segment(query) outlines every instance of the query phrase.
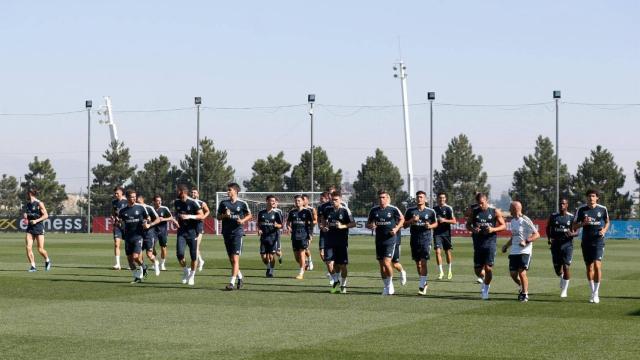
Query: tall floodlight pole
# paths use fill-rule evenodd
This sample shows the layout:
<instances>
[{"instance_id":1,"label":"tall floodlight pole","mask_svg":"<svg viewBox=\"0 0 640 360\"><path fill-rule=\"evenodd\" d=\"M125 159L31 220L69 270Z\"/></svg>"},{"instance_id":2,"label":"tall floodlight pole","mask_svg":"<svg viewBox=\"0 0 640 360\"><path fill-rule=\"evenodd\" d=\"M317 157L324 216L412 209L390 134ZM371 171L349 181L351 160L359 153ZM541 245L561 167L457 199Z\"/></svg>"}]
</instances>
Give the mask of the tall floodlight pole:
<instances>
[{"instance_id":1,"label":"tall floodlight pole","mask_svg":"<svg viewBox=\"0 0 640 360\"><path fill-rule=\"evenodd\" d=\"M555 107L556 129L556 145L555 143L556 151L556 212L559 212L560 187L560 170L559 147L559 101L561 98L561 91L556 89L553 93L553 97L555 101Z\"/></svg>"},{"instance_id":2,"label":"tall floodlight pole","mask_svg":"<svg viewBox=\"0 0 640 360\"><path fill-rule=\"evenodd\" d=\"M310 192L313 193L314 191L314 141L313 132L314 128L313 124L314 116L313 107L315 100L315 94L308 94L309 111L310 119L310 183L311 187L310 188ZM310 195L313 201L313 196L311 193Z\"/></svg>"},{"instance_id":3,"label":"tall floodlight pole","mask_svg":"<svg viewBox=\"0 0 640 360\"><path fill-rule=\"evenodd\" d=\"M433 102L435 99L435 92L427 92L427 96L430 106L430 162L429 185L429 203L432 203L434 200L433 194L434 189L433 184L433 129Z\"/></svg>"},{"instance_id":4,"label":"tall floodlight pole","mask_svg":"<svg viewBox=\"0 0 640 360\"><path fill-rule=\"evenodd\" d=\"M399 77L401 81L401 85L403 108L403 112L405 136L406 153L407 163L408 190L411 197L415 196L414 193L413 170L412 161L412 152L411 148L410 131L407 94L406 85L406 79L407 75L405 72L406 68L401 60L393 69L400 72L393 75L397 78Z\"/></svg>"},{"instance_id":5,"label":"tall floodlight pole","mask_svg":"<svg viewBox=\"0 0 640 360\"><path fill-rule=\"evenodd\" d=\"M196 189L200 192L200 115L201 97L195 97L194 102L196 106L197 110L197 136L196 147L197 157L196 162L197 160L196 171Z\"/></svg>"},{"instance_id":6,"label":"tall floodlight pole","mask_svg":"<svg viewBox=\"0 0 640 360\"><path fill-rule=\"evenodd\" d=\"M87 224L87 234L91 233L91 223L90 219L91 205L90 174L91 160L90 162L91 154L91 116L92 100L85 100L85 107L87 111L88 120L88 124L87 149L87 214L86 218Z\"/></svg>"}]
</instances>

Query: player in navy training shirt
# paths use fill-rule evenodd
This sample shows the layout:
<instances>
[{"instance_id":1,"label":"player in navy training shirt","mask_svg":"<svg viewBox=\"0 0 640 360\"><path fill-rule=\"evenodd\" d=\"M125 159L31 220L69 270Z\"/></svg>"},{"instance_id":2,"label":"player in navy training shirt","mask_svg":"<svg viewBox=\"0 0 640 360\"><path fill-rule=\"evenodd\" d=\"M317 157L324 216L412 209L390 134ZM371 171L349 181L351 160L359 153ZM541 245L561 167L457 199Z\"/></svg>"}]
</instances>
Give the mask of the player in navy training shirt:
<instances>
[{"instance_id":1,"label":"player in navy training shirt","mask_svg":"<svg viewBox=\"0 0 640 360\"><path fill-rule=\"evenodd\" d=\"M338 289L338 285L340 285L339 291L343 294L347 292L348 261L348 243L349 229L356 226L355 221L349 209L343 205L340 191L335 191L331 193L331 206L325 206L323 209L321 228L321 233L325 233L325 260L329 269L333 281L331 289L331 293L337 293Z\"/></svg>"},{"instance_id":2,"label":"player in navy training shirt","mask_svg":"<svg viewBox=\"0 0 640 360\"><path fill-rule=\"evenodd\" d=\"M589 301L592 303L599 303L599 290L602 277L602 261L604 253L605 243L605 235L610 225L610 221L607 208L598 204L599 195L597 191L591 189L586 192L587 204L579 208L576 212L573 224L573 229L576 230L582 226L582 240L581 245L584 261L586 266L587 278L589 282L591 290L591 296Z\"/></svg>"},{"instance_id":3,"label":"player in navy training shirt","mask_svg":"<svg viewBox=\"0 0 640 360\"><path fill-rule=\"evenodd\" d=\"M142 249L146 254L153 266L156 276L160 276L160 265L155 255L155 244L157 241L157 232L155 227L160 223L161 219L153 207L145 203L145 199L143 195L139 194L137 196L137 202L144 207L147 213L148 217L147 223L148 227L144 232ZM146 278L146 265L144 271Z\"/></svg>"},{"instance_id":4,"label":"player in navy training shirt","mask_svg":"<svg viewBox=\"0 0 640 360\"><path fill-rule=\"evenodd\" d=\"M177 221L173 217L170 210L167 206L162 205L162 197L159 195L155 195L153 200L154 208L156 212L161 220L159 224L155 226L156 234L160 248L160 267L162 271L165 271L166 269L165 263L167 255L168 235L168 222L172 222L176 225L178 225ZM154 249L154 255L156 255L155 248Z\"/></svg>"},{"instance_id":5,"label":"player in navy training shirt","mask_svg":"<svg viewBox=\"0 0 640 360\"><path fill-rule=\"evenodd\" d=\"M183 284L194 285L197 262L197 240L198 220L202 220L204 216L202 210L197 202L188 196L190 191L186 185L180 185L177 190L178 197L174 202L175 213L178 223L176 255L179 262L183 269L183 277L181 281ZM190 266L187 266L185 255L186 247L189 248L190 261Z\"/></svg>"},{"instance_id":6,"label":"player in navy training shirt","mask_svg":"<svg viewBox=\"0 0 640 360\"><path fill-rule=\"evenodd\" d=\"M227 194L229 198L221 201L217 210L217 219L222 221L222 232L225 246L230 263L232 267L230 282L224 289L227 290L241 289L243 286L243 276L240 270L240 257L242 250L242 239L244 235L243 225L251 219L252 215L246 202L238 199L238 194L240 191L240 186L236 183L231 183L227 185Z\"/></svg>"},{"instance_id":7,"label":"player in navy training shirt","mask_svg":"<svg viewBox=\"0 0 640 360\"><path fill-rule=\"evenodd\" d=\"M578 234L572 230L574 214L568 212L568 199L560 199L559 206L559 212L551 214L547 222L546 231L551 252L553 265L556 275L560 277L561 298L567 297L567 291L569 286L570 276L570 267L573 255L573 238Z\"/></svg>"},{"instance_id":8,"label":"player in navy training shirt","mask_svg":"<svg viewBox=\"0 0 640 360\"><path fill-rule=\"evenodd\" d=\"M120 246L122 238L123 238L122 229L118 216L120 210L126 206L127 206L127 200L124 196L124 188L121 186L116 186L113 191L112 209L111 216L112 223L113 229L114 251L115 259L115 264L112 268L115 270L121 270L120 253Z\"/></svg>"},{"instance_id":9,"label":"player in navy training shirt","mask_svg":"<svg viewBox=\"0 0 640 360\"><path fill-rule=\"evenodd\" d=\"M423 191L417 191L416 196L417 206L407 209L404 217L405 221L403 225L405 228L410 227L410 244L412 257L416 264L417 271L420 278L418 293L420 295L425 295L428 287L427 282L427 262L430 258L430 250L433 237L432 230L438 226L435 211L426 205L426 193Z\"/></svg>"},{"instance_id":10,"label":"player in navy training shirt","mask_svg":"<svg viewBox=\"0 0 640 360\"><path fill-rule=\"evenodd\" d=\"M148 227L149 216L144 206L136 203L137 199L136 190L130 189L126 191L127 206L119 210L118 217L122 225L123 237L125 245L125 253L134 278L133 283L137 283L142 282L143 272L143 264L141 256L144 234Z\"/></svg>"},{"instance_id":11,"label":"player in navy training shirt","mask_svg":"<svg viewBox=\"0 0 640 360\"><path fill-rule=\"evenodd\" d=\"M367 225L367 228L375 230L376 257L379 263L381 277L384 285L382 295L393 295L395 291L392 280L393 274L392 258L393 258L396 246L396 237L402 226L405 219L398 208L390 204L390 195L385 191L381 189L378 193L379 205L372 208L369 213Z\"/></svg>"},{"instance_id":12,"label":"player in navy training shirt","mask_svg":"<svg viewBox=\"0 0 640 360\"><path fill-rule=\"evenodd\" d=\"M30 264L29 272L35 272L37 269L35 263L34 255L32 249L33 242L36 242L38 251L45 260L45 271L49 271L51 267L51 262L47 252L44 248L44 226L42 222L48 218L48 213L43 202L42 202L36 198L38 193L37 190L32 188L27 193L27 202L24 207L23 218L27 225L25 239L28 260Z\"/></svg>"},{"instance_id":13,"label":"player in navy training shirt","mask_svg":"<svg viewBox=\"0 0 640 360\"><path fill-rule=\"evenodd\" d=\"M451 225L457 223L454 213L453 208L446 203L447 199L447 195L443 192L439 192L437 195L437 199L438 205L433 208L437 217L438 225L434 230L434 247L436 255L436 261L439 272L438 279L442 279L444 275L442 264L442 259L441 252L444 250L448 267L447 279L452 279L452 248Z\"/></svg>"},{"instance_id":14,"label":"player in navy training shirt","mask_svg":"<svg viewBox=\"0 0 640 360\"><path fill-rule=\"evenodd\" d=\"M303 201L304 207L309 209L312 213L313 217L313 223L312 232L313 234L313 229L318 222L318 215L316 209L310 203L308 194L302 194ZM308 246L309 245L305 251L305 270L312 271L314 268L314 266L311 254L310 247L313 239L310 237Z\"/></svg>"},{"instance_id":15,"label":"player in navy training shirt","mask_svg":"<svg viewBox=\"0 0 640 360\"><path fill-rule=\"evenodd\" d=\"M295 207L289 211L286 222L291 235L292 247L296 260L300 266L299 274L295 278L301 281L304 277L304 273L307 267L306 258L306 249L307 251L312 236L313 226L313 214L311 210L304 205L304 200L301 194L294 197L295 203Z\"/></svg>"},{"instance_id":16,"label":"player in navy training shirt","mask_svg":"<svg viewBox=\"0 0 640 360\"><path fill-rule=\"evenodd\" d=\"M266 209L260 210L257 215L258 231L260 246L260 254L263 262L266 266L266 277L273 277L275 265L275 255L277 250L278 234L283 224L283 219L282 212L276 208L276 199L274 195L269 195L265 197Z\"/></svg>"}]
</instances>

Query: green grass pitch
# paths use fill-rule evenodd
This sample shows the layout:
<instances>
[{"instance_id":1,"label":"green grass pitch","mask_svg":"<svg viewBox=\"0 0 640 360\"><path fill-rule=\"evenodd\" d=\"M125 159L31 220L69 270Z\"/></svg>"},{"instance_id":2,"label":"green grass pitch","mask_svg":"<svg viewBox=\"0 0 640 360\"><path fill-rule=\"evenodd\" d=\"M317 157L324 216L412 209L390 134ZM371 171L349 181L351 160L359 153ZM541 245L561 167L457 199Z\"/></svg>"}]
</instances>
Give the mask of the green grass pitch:
<instances>
[{"instance_id":1,"label":"green grass pitch","mask_svg":"<svg viewBox=\"0 0 640 360\"><path fill-rule=\"evenodd\" d=\"M112 271L112 242L109 235L48 234L46 245L54 265L51 272L43 272L43 260L37 255L38 273L27 273L22 234L2 234L0 238L0 359L208 359L219 358L242 359L507 359L640 359L640 241L608 241L603 265L604 273L600 304L588 304L589 292L579 245L576 241L572 280L567 299L559 299L558 280L553 271L545 240L536 243L530 274L530 303L518 303L516 285L509 279L506 255L498 254L490 301L480 301L480 289L472 272L471 248L469 239L455 239L453 280L434 280L435 260L430 261L429 291L426 297L417 296L417 278L406 240L401 260L409 274L408 286L402 287L395 277L397 296L382 297L372 237L352 236L350 243L350 277L348 294L330 294L325 272L317 255L317 242L312 245L316 268L302 281L293 279L297 272L288 241L283 241L285 258L274 279L268 279L258 254L258 240L247 236L241 262L246 284L242 291L222 292L230 273L221 238L207 235L202 248L206 261L205 270L196 276L196 287L179 284L181 274L174 256L175 240L171 241L168 271L156 277L151 273L144 284L132 285L130 271Z\"/></svg>"}]
</instances>

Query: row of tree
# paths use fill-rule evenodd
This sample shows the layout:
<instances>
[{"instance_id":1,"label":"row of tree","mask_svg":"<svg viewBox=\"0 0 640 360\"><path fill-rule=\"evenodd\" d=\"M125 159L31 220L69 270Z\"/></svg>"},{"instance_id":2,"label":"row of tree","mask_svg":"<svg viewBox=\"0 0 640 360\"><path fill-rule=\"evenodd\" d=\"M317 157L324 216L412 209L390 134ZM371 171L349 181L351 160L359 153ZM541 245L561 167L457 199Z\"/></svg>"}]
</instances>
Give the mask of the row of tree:
<instances>
[{"instance_id":1,"label":"row of tree","mask_svg":"<svg viewBox=\"0 0 640 360\"><path fill-rule=\"evenodd\" d=\"M97 215L108 214L112 191L115 186L125 184L148 196L159 194L166 199L173 199L176 184L196 185L197 153L195 147L177 164L172 164L164 154L150 160L140 169L130 163L130 150L121 142L112 142L103 155L104 163L96 165L92 170L94 175L91 190L92 214ZM314 191L321 191L330 186L342 187L351 193L350 206L355 214L365 214L376 200L376 192L381 189L387 190L396 204L402 207L411 205L411 195L402 190L404 183L399 168L387 158L381 149L376 149L373 156L367 157L361 167L353 184L342 184L342 170L335 170L326 153L320 146L314 149ZM579 166L575 175L570 175L565 164L560 165L560 185L562 196L569 198L574 206L583 200L584 192L589 188L597 188L601 193L601 202L609 207L611 215L616 218L629 218L632 214L632 200L630 194L621 192L625 179L623 169L616 164L612 153L598 145ZM434 193L442 191L448 194L449 204L460 214L472 202L476 192L490 192L482 156L475 154L467 135L461 134L451 140L441 159L442 169L434 173ZM551 139L541 136L537 139L534 153L523 157L524 165L515 171L509 194L511 198L520 200L531 217L544 218L555 208L556 159ZM57 182L55 173L48 159L41 161L37 157L29 165L29 172L19 185L15 177L4 175L0 181L0 210L4 215L18 213L21 198L29 187L37 187L41 193L40 198L45 202L52 213L60 213L67 197L64 186ZM251 178L243 183L245 191L274 192L289 191L294 192L309 191L311 158L310 151L305 151L296 166L286 162L283 151L254 161ZM226 191L226 184L234 180L236 171L227 163L227 151L215 149L213 140L206 138L200 142L200 191L203 199L214 200L216 191ZM635 172L635 179L640 185L640 161ZM84 208L86 203L77 204Z\"/></svg>"}]
</instances>

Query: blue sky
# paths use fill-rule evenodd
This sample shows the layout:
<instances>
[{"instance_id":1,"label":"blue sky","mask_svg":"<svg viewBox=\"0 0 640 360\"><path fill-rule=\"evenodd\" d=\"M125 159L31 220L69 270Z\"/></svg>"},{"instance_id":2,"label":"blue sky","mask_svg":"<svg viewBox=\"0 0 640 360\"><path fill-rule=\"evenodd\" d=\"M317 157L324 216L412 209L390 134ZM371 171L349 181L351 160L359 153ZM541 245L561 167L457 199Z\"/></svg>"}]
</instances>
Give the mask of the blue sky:
<instances>
[{"instance_id":1,"label":"blue sky","mask_svg":"<svg viewBox=\"0 0 640 360\"><path fill-rule=\"evenodd\" d=\"M392 64L399 59L399 45L407 66L409 102L424 103L427 91L436 91L439 104L512 104L550 102L539 106L511 107L476 107L436 106L435 157L437 169L442 151L453 136L463 132L469 136L477 153L483 156L495 196L509 187L513 171L522 164L522 157L531 152L538 134L553 138L555 128L551 92L560 89L566 102L609 103L640 103L639 3L634 1L547 1L527 2L487 1L407 1L402 3L361 1L194 2L144 1L79 2L71 1L3 1L0 7L0 39L3 43L0 71L0 113L43 113L82 110L85 98L101 104L103 95L111 95L115 111L191 107L194 96L202 96L204 105L213 108L305 104L307 92L317 94L316 129L316 144L326 148L333 163L352 180L364 159L380 147L405 172L401 107L347 108L326 105L397 105L401 103L399 81L393 78ZM309 126L306 106L277 109L249 110L203 110L202 133L214 139L216 146L229 151L229 159L239 178L249 177L253 161L283 149L288 160L295 164L309 143ZM36 155L51 158L68 191L79 191L85 182L86 152L86 114L80 113L56 116L0 116L5 136L0 144L0 172L20 176L27 171L26 163ZM561 108L561 156L572 172L597 143L611 150L627 175L627 189L635 186L631 175L638 159L639 106L586 106L563 104ZM115 114L121 138L132 149L133 161L139 165L163 153L176 163L195 142L195 113L187 111ZM423 180L428 173L428 108L417 104L410 108L415 175ZM108 130L94 118L92 136L95 164L108 143ZM418 178L416 186L427 185Z\"/></svg>"}]
</instances>

